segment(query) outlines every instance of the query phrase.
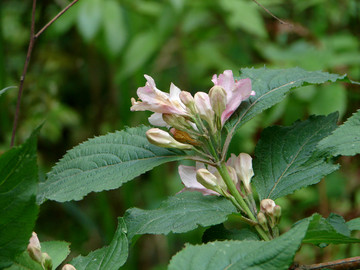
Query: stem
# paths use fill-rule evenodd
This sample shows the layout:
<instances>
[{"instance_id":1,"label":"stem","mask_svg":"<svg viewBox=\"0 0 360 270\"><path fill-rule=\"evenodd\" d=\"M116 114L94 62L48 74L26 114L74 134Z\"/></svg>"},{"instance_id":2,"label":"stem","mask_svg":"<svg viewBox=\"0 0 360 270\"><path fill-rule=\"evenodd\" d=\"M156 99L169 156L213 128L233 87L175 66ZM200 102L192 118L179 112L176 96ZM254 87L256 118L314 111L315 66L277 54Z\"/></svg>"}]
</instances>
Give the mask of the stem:
<instances>
[{"instance_id":1,"label":"stem","mask_svg":"<svg viewBox=\"0 0 360 270\"><path fill-rule=\"evenodd\" d=\"M20 111L20 106L24 83L27 71L31 56L35 41L35 18L36 4L36 0L33 0L32 11L31 24L30 39L27 53L23 71L20 79L19 90L17 99L16 108L13 125L10 147L14 145L15 136L19 117Z\"/></svg>"},{"instance_id":2,"label":"stem","mask_svg":"<svg viewBox=\"0 0 360 270\"><path fill-rule=\"evenodd\" d=\"M263 9L271 16L277 20L282 24L287 25L291 27L293 27L293 25L285 22L276 16L271 12L264 6L256 0L253 0L255 3Z\"/></svg>"},{"instance_id":3,"label":"stem","mask_svg":"<svg viewBox=\"0 0 360 270\"><path fill-rule=\"evenodd\" d=\"M348 269L346 270L355 269L359 269L360 265L360 257L354 257L350 258L342 259L330 262L308 265L301 265L297 267L292 267L288 269L299 270L313 270L317 269L317 270L326 268L331 269L343 270Z\"/></svg>"},{"instance_id":4,"label":"stem","mask_svg":"<svg viewBox=\"0 0 360 270\"><path fill-rule=\"evenodd\" d=\"M75 0L66 7L61 11L48 23L37 33L35 35L35 18L36 4L36 0L33 0L32 11L31 24L30 39L27 53L23 71L20 79L18 97L17 96L16 110L15 112L12 133L10 147L14 146L15 136L16 132L19 118L20 110L21 97L22 97L24 83L30 60L34 45L37 38L54 22L72 6L79 0Z\"/></svg>"},{"instance_id":5,"label":"stem","mask_svg":"<svg viewBox=\"0 0 360 270\"><path fill-rule=\"evenodd\" d=\"M38 31L34 37L36 39L53 23L62 15L71 7L77 2L79 1L77 0L75 0L72 2L61 11L51 20L39 31Z\"/></svg>"},{"instance_id":6,"label":"stem","mask_svg":"<svg viewBox=\"0 0 360 270\"><path fill-rule=\"evenodd\" d=\"M257 220L248 206L240 195L236 188L236 187L231 178L227 170L226 166L224 162L222 162L217 168L225 183L229 189L230 192L234 197L241 207L245 212L251 220L257 223ZM269 241L270 239L266 233L264 231L259 225L254 225L255 228L259 234L265 241Z\"/></svg>"}]
</instances>

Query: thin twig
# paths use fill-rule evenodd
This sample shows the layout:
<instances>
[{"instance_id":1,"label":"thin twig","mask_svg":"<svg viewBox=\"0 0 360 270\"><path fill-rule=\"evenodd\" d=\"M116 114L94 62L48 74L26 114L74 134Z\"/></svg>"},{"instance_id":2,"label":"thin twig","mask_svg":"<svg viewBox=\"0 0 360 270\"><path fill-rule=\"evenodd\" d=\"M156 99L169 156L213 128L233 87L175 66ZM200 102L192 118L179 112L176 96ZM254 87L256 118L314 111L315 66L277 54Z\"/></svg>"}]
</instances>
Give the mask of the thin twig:
<instances>
[{"instance_id":1,"label":"thin twig","mask_svg":"<svg viewBox=\"0 0 360 270\"><path fill-rule=\"evenodd\" d=\"M360 267L360 256L356 257L355 257L337 260L335 261L317 264L307 265L301 265L297 267L290 269L297 270L318 270L323 269L344 270L352 270L359 269Z\"/></svg>"},{"instance_id":2,"label":"thin twig","mask_svg":"<svg viewBox=\"0 0 360 270\"><path fill-rule=\"evenodd\" d=\"M16 108L13 125L10 147L14 145L15 136L17 128L20 111L20 106L23 89L23 87L31 56L36 39L54 22L72 6L79 0L75 0L72 2L61 11L40 30L40 31L35 34L35 18L36 4L36 0L33 0L32 11L31 24L30 39L27 53L23 71L22 75L20 79L18 96L17 99Z\"/></svg>"},{"instance_id":3,"label":"thin twig","mask_svg":"<svg viewBox=\"0 0 360 270\"><path fill-rule=\"evenodd\" d=\"M71 7L77 2L79 1L77 0L75 0L72 2L61 11L51 20L39 31L38 31L34 37L36 39L53 23L62 15Z\"/></svg>"},{"instance_id":4,"label":"thin twig","mask_svg":"<svg viewBox=\"0 0 360 270\"><path fill-rule=\"evenodd\" d=\"M15 135L17 127L19 115L22 92L23 92L23 87L26 75L31 56L35 40L34 38L35 32L35 18L36 4L36 0L33 0L32 11L31 25L30 38L27 54L22 75L20 79L19 89L16 106L16 110L14 118L12 134L10 147L12 147L14 144Z\"/></svg>"},{"instance_id":5,"label":"thin twig","mask_svg":"<svg viewBox=\"0 0 360 270\"><path fill-rule=\"evenodd\" d=\"M276 16L264 6L256 0L253 0L255 3L263 9L271 16L277 20L282 24L287 25L291 27L293 27L293 25L286 22L285 22Z\"/></svg>"}]
</instances>

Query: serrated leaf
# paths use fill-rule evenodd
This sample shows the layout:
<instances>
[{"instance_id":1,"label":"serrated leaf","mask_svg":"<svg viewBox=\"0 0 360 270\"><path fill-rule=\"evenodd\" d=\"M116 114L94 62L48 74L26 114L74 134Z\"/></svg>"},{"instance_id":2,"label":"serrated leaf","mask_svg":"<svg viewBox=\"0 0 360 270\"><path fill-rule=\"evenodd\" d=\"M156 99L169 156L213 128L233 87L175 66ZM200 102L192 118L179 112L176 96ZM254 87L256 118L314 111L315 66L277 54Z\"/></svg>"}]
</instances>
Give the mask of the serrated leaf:
<instances>
[{"instance_id":1,"label":"serrated leaf","mask_svg":"<svg viewBox=\"0 0 360 270\"><path fill-rule=\"evenodd\" d=\"M150 144L144 133L150 128L145 126L135 128L130 128L120 131L91 139L77 146L68 152L52 169L48 176L48 180L40 184L39 199L40 203L47 199L53 200L61 202L81 199L90 192L97 192L117 188L126 182L143 173L163 163L183 159L184 157L184 152L172 149L163 148Z\"/></svg>"},{"instance_id":2,"label":"serrated leaf","mask_svg":"<svg viewBox=\"0 0 360 270\"><path fill-rule=\"evenodd\" d=\"M352 156L360 153L360 110L359 110L351 116L344 124L340 126L329 136L325 138L318 144L317 148L322 151L324 151L334 156L343 155L348 156Z\"/></svg>"},{"instance_id":3,"label":"serrated leaf","mask_svg":"<svg viewBox=\"0 0 360 270\"><path fill-rule=\"evenodd\" d=\"M346 224L351 231L358 230L360 230L360 217L353 219L347 222Z\"/></svg>"},{"instance_id":4,"label":"serrated leaf","mask_svg":"<svg viewBox=\"0 0 360 270\"><path fill-rule=\"evenodd\" d=\"M70 252L69 246L70 244L66 242L60 241L49 241L45 242L41 242L41 252L45 252L51 257L53 265L53 269L56 269L66 258ZM30 257L27 251L25 251L15 259L15 264L6 270L43 270L42 266L31 258Z\"/></svg>"},{"instance_id":5,"label":"serrated leaf","mask_svg":"<svg viewBox=\"0 0 360 270\"><path fill-rule=\"evenodd\" d=\"M261 199L268 198L275 199L291 193L300 188L320 182L321 178L337 169L339 165L334 165L326 162L323 157L314 153L315 148L319 141L330 134L336 128L337 114L332 114L328 116L312 116L308 120L301 122L295 122L292 126L286 127L278 126L270 127L264 130L258 143L255 150L255 158L253 163L255 174L253 181Z\"/></svg>"},{"instance_id":6,"label":"serrated leaf","mask_svg":"<svg viewBox=\"0 0 360 270\"><path fill-rule=\"evenodd\" d=\"M70 263L72 265L78 270L117 270L126 262L128 255L128 240L126 235L127 231L126 225L123 218L118 218L118 227L112 240L109 246L102 248L92 252L85 257L83 256L79 256L73 259Z\"/></svg>"},{"instance_id":7,"label":"serrated leaf","mask_svg":"<svg viewBox=\"0 0 360 270\"><path fill-rule=\"evenodd\" d=\"M117 1L112 0L108 0L103 2L103 10L104 14L103 15L104 18L103 23L105 38L107 45L111 53L115 54L119 52L122 48L126 40L126 29L120 5Z\"/></svg>"},{"instance_id":8,"label":"serrated leaf","mask_svg":"<svg viewBox=\"0 0 360 270\"><path fill-rule=\"evenodd\" d=\"M220 269L255 270L275 270L288 269L292 262L295 254L299 247L308 227L309 222L308 220L291 229L290 231L271 241L266 242L262 241L232 241L214 242L199 246L188 245L171 259L168 270L180 270L184 269L191 270L216 270Z\"/></svg>"},{"instance_id":9,"label":"serrated leaf","mask_svg":"<svg viewBox=\"0 0 360 270\"><path fill-rule=\"evenodd\" d=\"M256 92L255 96L251 96L248 100L243 102L226 126L227 129L238 128L245 123L264 110L273 106L283 100L286 95L290 90L304 85L321 84L326 82L345 81L349 81L345 75L330 74L330 73L318 71L306 71L300 68L278 69L269 69L265 68L253 69L246 68L240 70L241 74L240 79L246 78L250 78L252 82L252 89Z\"/></svg>"},{"instance_id":10,"label":"serrated leaf","mask_svg":"<svg viewBox=\"0 0 360 270\"><path fill-rule=\"evenodd\" d=\"M226 229L223 224L219 224L214 226L213 226L206 230L203 235L201 240L205 243L210 242L217 240L242 240L240 241L247 240L261 240L256 232L246 228L244 229L239 230L235 229Z\"/></svg>"},{"instance_id":11,"label":"serrated leaf","mask_svg":"<svg viewBox=\"0 0 360 270\"><path fill-rule=\"evenodd\" d=\"M136 208L132 208L127 210L124 217L128 230L128 235L129 239L138 234L167 234L171 232L176 233L183 233L195 229L199 226L205 227L221 223L226 220L228 215L236 211L235 207L227 200L225 198L216 196L205 196L198 192L184 192L171 197L162 203L159 208L152 210L144 210Z\"/></svg>"},{"instance_id":12,"label":"serrated leaf","mask_svg":"<svg viewBox=\"0 0 360 270\"><path fill-rule=\"evenodd\" d=\"M38 212L38 207L36 203L36 198L38 175L36 151L36 136L37 132L34 132L28 140L23 144L17 147L11 149L0 156L0 235L0 269L11 265L15 257L26 249L34 227Z\"/></svg>"},{"instance_id":13,"label":"serrated leaf","mask_svg":"<svg viewBox=\"0 0 360 270\"><path fill-rule=\"evenodd\" d=\"M359 243L360 239L350 237L350 236L342 234L343 230L338 230L339 227L334 224L332 224L326 219L322 217L318 214L313 215L313 216L306 234L305 238L303 239L303 243L322 244L334 244L355 243Z\"/></svg>"},{"instance_id":14,"label":"serrated leaf","mask_svg":"<svg viewBox=\"0 0 360 270\"><path fill-rule=\"evenodd\" d=\"M331 213L326 220L327 220L332 227L338 232L346 236L350 237L351 233L351 232L345 221L343 217L337 214L333 213Z\"/></svg>"}]
</instances>

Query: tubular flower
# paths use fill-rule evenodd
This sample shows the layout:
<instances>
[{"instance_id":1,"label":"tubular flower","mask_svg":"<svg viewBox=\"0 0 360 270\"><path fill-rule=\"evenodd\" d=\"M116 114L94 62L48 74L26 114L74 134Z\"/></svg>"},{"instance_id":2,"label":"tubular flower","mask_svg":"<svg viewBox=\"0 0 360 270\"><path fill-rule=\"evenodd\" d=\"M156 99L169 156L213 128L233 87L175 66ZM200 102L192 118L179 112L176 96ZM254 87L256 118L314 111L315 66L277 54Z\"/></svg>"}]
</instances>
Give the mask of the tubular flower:
<instances>
[{"instance_id":1,"label":"tubular flower","mask_svg":"<svg viewBox=\"0 0 360 270\"><path fill-rule=\"evenodd\" d=\"M171 83L170 89L170 93L166 93L156 88L156 84L152 77L144 75L147 81L144 87L139 87L137 91L137 95L141 101L136 101L133 97L131 100L132 104L131 111L143 111L148 110L153 112L156 114L150 120L153 124L160 123L163 125L165 122L160 118L161 114L175 114L179 115L188 116L189 115L184 104L181 101L179 95L181 91L178 87Z\"/></svg>"},{"instance_id":2,"label":"tubular flower","mask_svg":"<svg viewBox=\"0 0 360 270\"><path fill-rule=\"evenodd\" d=\"M251 179L254 175L253 169L252 166L252 160L251 156L245 153L240 153L239 156L232 154L227 163L229 165L235 168L236 173L238 177L243 183L245 187L248 192L251 192L251 184L250 186Z\"/></svg>"},{"instance_id":3,"label":"tubular flower","mask_svg":"<svg viewBox=\"0 0 360 270\"><path fill-rule=\"evenodd\" d=\"M222 126L226 122L239 106L243 100L245 100L256 93L252 90L251 81L249 78L238 80L234 80L233 74L231 70L226 70L218 76L214 74L212 80L215 86L221 86L225 90L226 94L226 107L221 116L221 120Z\"/></svg>"}]
</instances>

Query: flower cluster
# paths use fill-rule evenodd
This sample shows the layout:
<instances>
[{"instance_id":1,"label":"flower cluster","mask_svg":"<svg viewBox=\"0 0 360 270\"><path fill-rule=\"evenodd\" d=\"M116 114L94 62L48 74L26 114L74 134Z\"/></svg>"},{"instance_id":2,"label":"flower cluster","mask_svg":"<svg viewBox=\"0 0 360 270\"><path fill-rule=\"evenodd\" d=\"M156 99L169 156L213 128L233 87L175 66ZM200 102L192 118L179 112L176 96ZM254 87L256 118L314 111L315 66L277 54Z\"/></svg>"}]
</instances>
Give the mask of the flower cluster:
<instances>
[{"instance_id":1,"label":"flower cluster","mask_svg":"<svg viewBox=\"0 0 360 270\"><path fill-rule=\"evenodd\" d=\"M212 81L214 85L208 93L202 92L197 92L193 97L188 91L182 91L172 83L170 87L170 93L166 93L158 89L152 77L145 75L147 81L144 87L138 88L137 93L140 100L131 99L132 104L131 111L143 111L148 110L153 112L149 119L150 123L155 126L165 127L172 127L170 133L156 129L151 129L147 134L148 139L154 144L164 147L171 147L183 149L190 149L197 147L204 150L201 145L208 140L212 135L221 130L225 123L240 105L242 101L255 94L251 89L251 79L234 80L232 71L227 70L222 74L213 76Z\"/></svg>"}]
</instances>

